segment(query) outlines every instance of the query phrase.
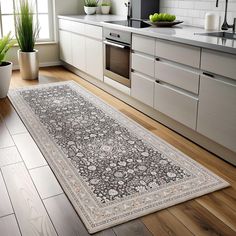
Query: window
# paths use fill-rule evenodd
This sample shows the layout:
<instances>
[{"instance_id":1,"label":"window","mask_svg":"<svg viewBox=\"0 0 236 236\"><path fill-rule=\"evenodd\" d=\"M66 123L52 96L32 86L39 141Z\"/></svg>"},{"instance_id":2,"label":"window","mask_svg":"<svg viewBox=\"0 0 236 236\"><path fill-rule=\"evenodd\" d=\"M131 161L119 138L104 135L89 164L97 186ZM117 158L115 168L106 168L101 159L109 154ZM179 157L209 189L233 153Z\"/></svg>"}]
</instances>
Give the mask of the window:
<instances>
[{"instance_id":1,"label":"window","mask_svg":"<svg viewBox=\"0 0 236 236\"><path fill-rule=\"evenodd\" d=\"M40 27L39 37L37 41L52 41L54 37L53 31L54 31L53 27L52 0L29 0L29 3L32 4L34 12L35 22L39 22L38 23ZM20 0L0 0L0 36L6 35L10 30L14 36L15 34L15 19L14 12L17 12L19 8L19 4Z\"/></svg>"}]
</instances>

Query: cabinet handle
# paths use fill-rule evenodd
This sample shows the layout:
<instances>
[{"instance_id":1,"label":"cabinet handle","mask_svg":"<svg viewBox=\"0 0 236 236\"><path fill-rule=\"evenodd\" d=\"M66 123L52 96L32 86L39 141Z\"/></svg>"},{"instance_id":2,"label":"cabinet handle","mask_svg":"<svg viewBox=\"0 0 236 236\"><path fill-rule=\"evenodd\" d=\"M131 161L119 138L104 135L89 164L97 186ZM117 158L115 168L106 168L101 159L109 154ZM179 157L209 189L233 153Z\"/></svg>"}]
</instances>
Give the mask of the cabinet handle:
<instances>
[{"instance_id":1,"label":"cabinet handle","mask_svg":"<svg viewBox=\"0 0 236 236\"><path fill-rule=\"evenodd\" d=\"M214 78L214 75L211 74L206 72L203 72L203 75Z\"/></svg>"}]
</instances>

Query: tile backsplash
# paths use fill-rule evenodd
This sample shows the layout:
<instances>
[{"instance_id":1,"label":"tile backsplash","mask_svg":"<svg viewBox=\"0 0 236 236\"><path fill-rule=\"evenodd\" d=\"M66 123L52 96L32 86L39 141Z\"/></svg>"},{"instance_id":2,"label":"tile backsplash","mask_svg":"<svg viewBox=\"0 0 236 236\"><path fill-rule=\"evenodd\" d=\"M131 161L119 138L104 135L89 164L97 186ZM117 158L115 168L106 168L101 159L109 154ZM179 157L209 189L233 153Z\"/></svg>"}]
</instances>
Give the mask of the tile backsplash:
<instances>
[{"instance_id":1,"label":"tile backsplash","mask_svg":"<svg viewBox=\"0 0 236 236\"><path fill-rule=\"evenodd\" d=\"M206 12L214 12L220 16L222 22L224 17L225 0L219 0L219 6L220 7L216 8L216 0L164 0L160 0L160 12L165 12L175 14L179 20L184 20L185 24L197 26L202 27L204 26L204 20ZM112 13L120 15L126 15L126 9L123 3L129 0L112 0ZM228 11L228 23L231 24L233 23L233 18L236 18L236 0L229 0Z\"/></svg>"},{"instance_id":2,"label":"tile backsplash","mask_svg":"<svg viewBox=\"0 0 236 236\"><path fill-rule=\"evenodd\" d=\"M219 0L219 6L217 9L216 4L216 0L199 0L195 1L187 0L160 0L160 11L169 13L174 14L176 15L178 20L182 20L188 25L192 25L202 27L204 26L204 22L205 14L208 12L213 12L220 16L221 18L221 22L222 22L224 18L225 0ZM228 23L231 24L233 23L233 18L236 18L236 0L229 0L228 9Z\"/></svg>"}]
</instances>

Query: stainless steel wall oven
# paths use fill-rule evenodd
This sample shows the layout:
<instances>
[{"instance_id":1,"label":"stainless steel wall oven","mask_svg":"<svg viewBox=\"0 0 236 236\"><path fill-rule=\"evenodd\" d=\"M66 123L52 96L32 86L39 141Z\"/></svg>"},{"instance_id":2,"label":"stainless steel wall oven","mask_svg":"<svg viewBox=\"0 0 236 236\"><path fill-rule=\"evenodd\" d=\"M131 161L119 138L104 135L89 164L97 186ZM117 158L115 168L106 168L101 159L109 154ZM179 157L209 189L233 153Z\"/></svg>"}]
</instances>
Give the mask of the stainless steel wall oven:
<instances>
[{"instance_id":1,"label":"stainless steel wall oven","mask_svg":"<svg viewBox=\"0 0 236 236\"><path fill-rule=\"evenodd\" d=\"M122 84L130 88L131 87L130 72L130 65L131 43L131 33L129 32L120 31L112 29L105 28L104 31L104 45L105 55L104 72L104 76Z\"/></svg>"}]
</instances>

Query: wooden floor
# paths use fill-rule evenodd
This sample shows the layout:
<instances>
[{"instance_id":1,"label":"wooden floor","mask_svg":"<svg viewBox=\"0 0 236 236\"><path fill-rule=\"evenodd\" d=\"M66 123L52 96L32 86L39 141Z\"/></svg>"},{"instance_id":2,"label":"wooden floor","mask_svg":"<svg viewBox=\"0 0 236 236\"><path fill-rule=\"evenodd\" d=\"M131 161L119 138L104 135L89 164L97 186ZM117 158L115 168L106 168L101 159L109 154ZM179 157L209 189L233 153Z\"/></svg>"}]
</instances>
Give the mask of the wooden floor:
<instances>
[{"instance_id":1,"label":"wooden floor","mask_svg":"<svg viewBox=\"0 0 236 236\"><path fill-rule=\"evenodd\" d=\"M17 235L30 236L38 235L81 236L89 235L83 224L71 205L36 145L7 99L0 100L0 224L0 236L13 236ZM171 235L187 236L192 235L236 235L236 168L174 132L115 98L71 73L60 67L41 69L39 81L23 81L20 77L19 72L14 72L11 84L11 88L26 86L34 84L68 80L74 80L118 109L158 136L162 138L230 183L231 187L204 196L169 208L124 224L112 228L96 234L98 236L147 236L156 235L160 236Z\"/></svg>"}]
</instances>

